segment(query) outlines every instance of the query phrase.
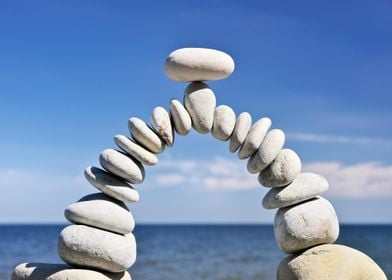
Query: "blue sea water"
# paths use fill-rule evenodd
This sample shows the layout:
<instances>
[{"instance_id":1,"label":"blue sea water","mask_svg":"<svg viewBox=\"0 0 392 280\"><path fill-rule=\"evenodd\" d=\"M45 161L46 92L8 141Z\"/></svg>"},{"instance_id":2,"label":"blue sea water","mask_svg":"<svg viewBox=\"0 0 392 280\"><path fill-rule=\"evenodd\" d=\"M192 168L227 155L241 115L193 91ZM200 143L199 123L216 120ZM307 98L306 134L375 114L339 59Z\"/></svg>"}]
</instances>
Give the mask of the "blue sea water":
<instances>
[{"instance_id":1,"label":"blue sea water","mask_svg":"<svg viewBox=\"0 0 392 280\"><path fill-rule=\"evenodd\" d=\"M281 259L286 256L276 246L272 226L265 225L138 225L135 230L138 246L138 256L137 261L130 271L134 279L153 280L219 279L231 280L276 279L276 269ZM64 225L2 225L0 229L0 279L10 279L11 271L15 265L27 261L56 263L61 262L57 255L56 248L58 235ZM390 278L392 277L392 226L350 226L341 226L341 234L337 243L348 245L364 252L370 256L380 265Z\"/></svg>"}]
</instances>

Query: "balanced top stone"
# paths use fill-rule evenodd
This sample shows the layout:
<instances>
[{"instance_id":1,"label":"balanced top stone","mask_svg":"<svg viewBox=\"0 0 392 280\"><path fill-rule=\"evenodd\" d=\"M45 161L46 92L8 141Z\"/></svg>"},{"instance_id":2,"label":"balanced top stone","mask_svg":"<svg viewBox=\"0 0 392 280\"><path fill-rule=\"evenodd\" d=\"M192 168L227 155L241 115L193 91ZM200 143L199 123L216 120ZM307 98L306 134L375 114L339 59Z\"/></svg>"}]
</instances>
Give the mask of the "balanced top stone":
<instances>
[{"instance_id":1,"label":"balanced top stone","mask_svg":"<svg viewBox=\"0 0 392 280\"><path fill-rule=\"evenodd\" d=\"M235 67L233 59L227 54L219 50L203 48L182 48L172 52L166 60L164 67L165 74L171 79L176 81L183 82L203 81L214 80L220 80L226 78L231 75Z\"/></svg>"}]
</instances>

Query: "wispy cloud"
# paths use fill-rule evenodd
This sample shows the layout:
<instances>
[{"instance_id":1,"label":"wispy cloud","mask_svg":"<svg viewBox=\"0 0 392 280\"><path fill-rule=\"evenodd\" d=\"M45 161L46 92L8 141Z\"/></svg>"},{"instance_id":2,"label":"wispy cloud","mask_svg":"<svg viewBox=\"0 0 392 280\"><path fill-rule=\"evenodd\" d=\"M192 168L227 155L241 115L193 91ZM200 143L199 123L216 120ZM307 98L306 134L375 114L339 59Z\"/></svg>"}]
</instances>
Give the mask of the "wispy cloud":
<instances>
[{"instance_id":1,"label":"wispy cloud","mask_svg":"<svg viewBox=\"0 0 392 280\"><path fill-rule=\"evenodd\" d=\"M313 134L307 133L287 133L287 138L292 140L308 142L327 143L347 144L368 145L374 144L387 145L392 145L392 140L386 139L373 138L357 137L353 137L334 135Z\"/></svg>"}]
</instances>

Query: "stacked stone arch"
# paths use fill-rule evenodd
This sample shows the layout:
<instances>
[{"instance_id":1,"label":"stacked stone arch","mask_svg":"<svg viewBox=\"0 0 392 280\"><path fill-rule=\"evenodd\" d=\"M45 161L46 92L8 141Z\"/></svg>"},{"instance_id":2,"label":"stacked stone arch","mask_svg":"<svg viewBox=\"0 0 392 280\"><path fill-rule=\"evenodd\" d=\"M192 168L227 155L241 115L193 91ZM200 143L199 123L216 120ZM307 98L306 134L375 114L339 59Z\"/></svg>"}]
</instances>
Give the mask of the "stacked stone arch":
<instances>
[{"instance_id":1,"label":"stacked stone arch","mask_svg":"<svg viewBox=\"0 0 392 280\"><path fill-rule=\"evenodd\" d=\"M274 222L274 230L277 243L280 249L291 255L282 261L278 269L277 278L282 280L299 279L305 280L316 279L386 279L385 273L366 255L354 249L340 245L333 245L339 234L339 225L337 215L331 203L321 196L329 187L327 180L319 174L301 172L301 160L295 151L284 147L286 134L280 129L272 127L272 121L266 117L253 121L250 113L242 112L237 116L229 105L217 105L216 95L205 81L225 79L234 72L234 60L227 54L217 50L197 48L186 48L173 51L167 59L165 65L165 73L172 80L189 83L185 89L183 101L172 99L168 110L160 106L153 109L149 124L134 116L128 122L130 136L116 135L114 141L118 149L109 148L102 151L99 157L101 167L87 167L84 172L87 181L100 192L85 196L65 210L65 216L72 224L63 229L59 236L58 247L58 254L66 264L45 264L27 263L16 266L11 279L49 279L53 280L70 279L132 279L127 271L136 261L137 248L135 238L132 232L135 226L135 222L131 213L125 203L136 203L140 199L135 185L142 184L146 175L144 165L153 166L159 164L158 155L174 145L176 134L185 136L193 129L202 134L211 133L217 140L229 142L229 151L238 155L239 160L247 160L247 168L250 173L257 174L259 183L270 189L262 200L263 207L267 209L277 209Z\"/></svg>"}]
</instances>

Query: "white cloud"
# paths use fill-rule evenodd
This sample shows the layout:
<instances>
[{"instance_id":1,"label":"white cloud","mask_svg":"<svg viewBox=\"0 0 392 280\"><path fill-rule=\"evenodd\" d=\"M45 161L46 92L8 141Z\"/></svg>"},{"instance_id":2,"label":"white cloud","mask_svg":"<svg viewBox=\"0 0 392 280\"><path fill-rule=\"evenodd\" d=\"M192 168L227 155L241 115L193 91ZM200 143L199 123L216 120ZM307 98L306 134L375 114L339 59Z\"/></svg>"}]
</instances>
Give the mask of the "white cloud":
<instances>
[{"instance_id":1,"label":"white cloud","mask_svg":"<svg viewBox=\"0 0 392 280\"><path fill-rule=\"evenodd\" d=\"M168 174L163 174L155 176L155 178L154 178L157 184L161 186L174 186L179 185L187 181L187 178L183 175L175 173L170 173Z\"/></svg>"}]
</instances>

